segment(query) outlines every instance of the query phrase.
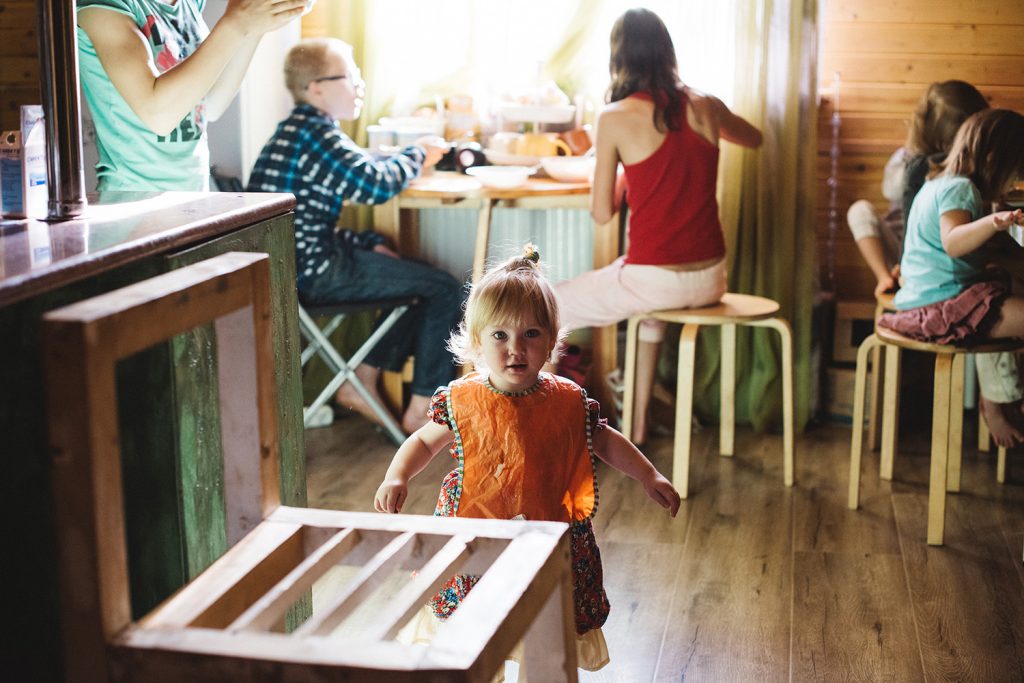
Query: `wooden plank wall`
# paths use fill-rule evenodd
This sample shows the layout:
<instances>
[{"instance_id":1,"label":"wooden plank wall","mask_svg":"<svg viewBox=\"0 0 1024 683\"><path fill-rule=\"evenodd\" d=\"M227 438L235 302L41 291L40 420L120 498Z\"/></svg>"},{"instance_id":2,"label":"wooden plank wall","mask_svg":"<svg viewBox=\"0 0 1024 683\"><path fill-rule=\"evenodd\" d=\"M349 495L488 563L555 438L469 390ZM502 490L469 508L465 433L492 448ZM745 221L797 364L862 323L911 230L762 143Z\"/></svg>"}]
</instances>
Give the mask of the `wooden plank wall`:
<instances>
[{"instance_id":1,"label":"wooden plank wall","mask_svg":"<svg viewBox=\"0 0 1024 683\"><path fill-rule=\"evenodd\" d=\"M38 83L40 71L36 29L36 3L31 0L0 0L0 87L0 130L12 130L19 126L19 106L23 104L41 104L41 96Z\"/></svg>"},{"instance_id":2,"label":"wooden plank wall","mask_svg":"<svg viewBox=\"0 0 1024 683\"><path fill-rule=\"evenodd\" d=\"M822 285L829 287L828 259L832 117L835 110L834 73L840 73L839 104L840 123L834 264L836 300L873 300L874 278L859 254L845 222L845 211L856 198L869 198L883 211L887 206L879 188L886 159L905 140L910 114L928 83L955 78L973 83L994 106L1024 111L1024 2L1001 0L822 0L822 38L819 66L819 90L823 98L819 110L817 220L818 250Z\"/></svg>"}]
</instances>

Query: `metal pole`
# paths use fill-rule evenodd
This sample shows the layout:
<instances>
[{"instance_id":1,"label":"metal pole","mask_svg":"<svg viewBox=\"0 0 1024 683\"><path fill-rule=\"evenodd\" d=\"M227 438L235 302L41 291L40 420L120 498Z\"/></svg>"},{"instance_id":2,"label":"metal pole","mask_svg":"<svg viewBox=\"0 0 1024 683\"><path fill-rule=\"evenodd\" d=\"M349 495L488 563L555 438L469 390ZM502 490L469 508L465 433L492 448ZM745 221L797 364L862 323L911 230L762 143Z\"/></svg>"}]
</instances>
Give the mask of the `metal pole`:
<instances>
[{"instance_id":1,"label":"metal pole","mask_svg":"<svg viewBox=\"0 0 1024 683\"><path fill-rule=\"evenodd\" d=\"M87 204L85 193L81 131L75 0L40 0L37 4L42 83L41 87L47 140L48 198L48 220L57 221L72 219L82 214Z\"/></svg>"}]
</instances>

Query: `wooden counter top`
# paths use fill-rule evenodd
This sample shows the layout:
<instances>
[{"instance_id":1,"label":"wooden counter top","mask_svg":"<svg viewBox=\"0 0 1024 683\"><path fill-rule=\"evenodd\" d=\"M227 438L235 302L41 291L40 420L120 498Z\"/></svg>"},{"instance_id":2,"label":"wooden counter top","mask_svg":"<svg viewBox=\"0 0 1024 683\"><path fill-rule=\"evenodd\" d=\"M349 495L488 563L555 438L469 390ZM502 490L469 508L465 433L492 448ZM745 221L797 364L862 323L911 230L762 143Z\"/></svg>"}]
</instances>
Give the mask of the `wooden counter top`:
<instances>
[{"instance_id":1,"label":"wooden counter top","mask_svg":"<svg viewBox=\"0 0 1024 683\"><path fill-rule=\"evenodd\" d=\"M57 223L34 220L0 221L0 308L49 290L81 280L149 255L187 246L293 210L296 201L291 194L260 193L216 193L182 192L153 193L117 192L89 196L90 204L83 218Z\"/></svg>"}]
</instances>

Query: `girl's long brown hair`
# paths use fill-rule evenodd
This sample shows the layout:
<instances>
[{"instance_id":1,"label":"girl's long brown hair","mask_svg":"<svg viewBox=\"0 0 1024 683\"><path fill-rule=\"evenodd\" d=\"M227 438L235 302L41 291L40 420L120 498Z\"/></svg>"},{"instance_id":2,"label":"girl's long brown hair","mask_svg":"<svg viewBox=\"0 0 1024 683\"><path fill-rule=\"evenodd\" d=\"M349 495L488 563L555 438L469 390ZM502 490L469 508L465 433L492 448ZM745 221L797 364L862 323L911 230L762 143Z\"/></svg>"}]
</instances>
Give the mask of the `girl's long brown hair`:
<instances>
[{"instance_id":1,"label":"girl's long brown hair","mask_svg":"<svg viewBox=\"0 0 1024 683\"><path fill-rule=\"evenodd\" d=\"M911 122L906 146L912 153L930 155L944 153L948 151L962 123L971 115L989 107L983 95L971 84L958 80L949 80L931 83L917 104Z\"/></svg>"},{"instance_id":2,"label":"girl's long brown hair","mask_svg":"<svg viewBox=\"0 0 1024 683\"><path fill-rule=\"evenodd\" d=\"M1014 111L1005 109L986 109L972 115L961 125L943 165L945 174L967 176L977 188L983 200L989 202L998 200L1014 181L1024 176L1024 116Z\"/></svg>"},{"instance_id":3,"label":"girl's long brown hair","mask_svg":"<svg viewBox=\"0 0 1024 683\"><path fill-rule=\"evenodd\" d=\"M650 92L654 102L653 124L660 131L679 128L683 104L682 86L677 71L677 61L673 43L666 27L660 18L648 9L636 8L627 11L617 19L611 31L609 69L611 80L607 95L607 102L615 102L641 91Z\"/></svg>"}]
</instances>

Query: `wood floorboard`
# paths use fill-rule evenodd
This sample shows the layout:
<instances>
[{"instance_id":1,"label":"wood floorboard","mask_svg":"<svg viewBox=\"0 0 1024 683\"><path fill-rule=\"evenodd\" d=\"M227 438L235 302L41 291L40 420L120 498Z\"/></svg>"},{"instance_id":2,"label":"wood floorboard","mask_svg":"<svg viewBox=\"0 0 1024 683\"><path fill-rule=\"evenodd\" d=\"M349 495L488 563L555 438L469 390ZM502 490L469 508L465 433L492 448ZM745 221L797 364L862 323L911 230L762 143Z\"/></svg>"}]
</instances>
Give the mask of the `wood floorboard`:
<instances>
[{"instance_id":1,"label":"wood floorboard","mask_svg":"<svg viewBox=\"0 0 1024 683\"><path fill-rule=\"evenodd\" d=\"M793 680L915 681L924 681L922 672L902 560L899 554L807 552L797 552L794 560L793 659Z\"/></svg>"},{"instance_id":2,"label":"wood floorboard","mask_svg":"<svg viewBox=\"0 0 1024 683\"><path fill-rule=\"evenodd\" d=\"M783 681L788 679L792 577L792 495L781 483L781 464L771 465L761 445L782 440L769 436L752 439L746 434L737 434L737 455L727 458L711 455L699 488L687 502L692 517L683 559L677 575L670 624L655 680ZM781 449L769 448L777 459Z\"/></svg>"},{"instance_id":3,"label":"wood floorboard","mask_svg":"<svg viewBox=\"0 0 1024 683\"><path fill-rule=\"evenodd\" d=\"M594 521L612 610L604 629L613 661L601 672L580 672L583 683L670 681L1024 681L1024 470L1020 453L1011 453L1005 486L995 482L995 454L977 454L966 420L962 493L949 495L945 547L931 549L925 542L929 447L927 427L903 430L893 482L878 479L878 453L864 453L860 510L846 510L850 427L832 424L811 428L797 440L796 486L787 490L782 483L781 436L738 429L734 457L718 456L716 427L710 426L694 434L689 497L674 520L648 499L637 483L603 465L599 466L600 504ZM348 417L327 428L306 431L310 506L372 511L372 499L396 448L361 417ZM455 463L442 454L411 483L407 513L432 514L441 480ZM654 437L644 451L666 476L671 476L672 437Z\"/></svg>"},{"instance_id":4,"label":"wood floorboard","mask_svg":"<svg viewBox=\"0 0 1024 683\"><path fill-rule=\"evenodd\" d=\"M1020 588L1019 570L1006 554L1000 503L962 493L948 496L944 547L929 547L925 541L927 518L927 492L894 495L893 499L925 675L930 680L987 681L1024 681L1024 595Z\"/></svg>"}]
</instances>

